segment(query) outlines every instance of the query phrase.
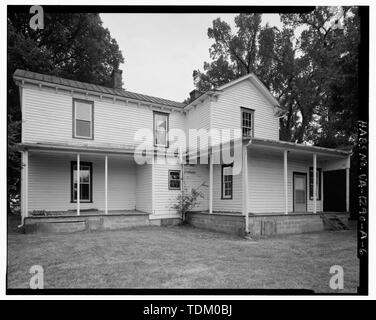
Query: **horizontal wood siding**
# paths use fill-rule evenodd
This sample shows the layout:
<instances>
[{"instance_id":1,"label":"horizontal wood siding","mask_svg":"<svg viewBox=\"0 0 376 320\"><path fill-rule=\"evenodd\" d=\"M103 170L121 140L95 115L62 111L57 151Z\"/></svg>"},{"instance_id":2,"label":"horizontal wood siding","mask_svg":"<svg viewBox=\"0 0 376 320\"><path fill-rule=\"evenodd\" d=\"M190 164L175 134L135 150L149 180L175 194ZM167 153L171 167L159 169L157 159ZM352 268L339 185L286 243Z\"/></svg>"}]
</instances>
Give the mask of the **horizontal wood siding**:
<instances>
[{"instance_id":1,"label":"horizontal wood siding","mask_svg":"<svg viewBox=\"0 0 376 320\"><path fill-rule=\"evenodd\" d=\"M168 185L168 170L180 170L181 166L179 165L160 164L154 163L153 166L153 215L158 216L164 217L173 216L177 216L176 210L172 208L173 204L177 202L176 198L181 191L179 190L169 190Z\"/></svg>"},{"instance_id":2,"label":"horizontal wood siding","mask_svg":"<svg viewBox=\"0 0 376 320\"><path fill-rule=\"evenodd\" d=\"M142 211L152 214L152 165L144 164L146 165L138 166L136 168L136 209Z\"/></svg>"},{"instance_id":3,"label":"horizontal wood siding","mask_svg":"<svg viewBox=\"0 0 376 320\"><path fill-rule=\"evenodd\" d=\"M203 198L198 198L198 205L190 211L205 211L209 209L209 165L196 165L192 166L186 165L184 171L184 180L186 188L188 192L193 188L199 188L198 190L203 193Z\"/></svg>"},{"instance_id":4,"label":"horizontal wood siding","mask_svg":"<svg viewBox=\"0 0 376 320\"><path fill-rule=\"evenodd\" d=\"M110 144L119 145L134 145L134 135L138 129L145 128L153 130L153 111L144 106L138 108L137 104L129 102L127 106L124 102L117 101L113 103L101 101L97 98L94 101L94 140L72 138L72 96L58 91L58 93L49 89L43 89L39 90L32 87L25 87L23 90L23 116L24 117L22 142L50 142L76 144L86 144L90 146L101 146ZM169 128L184 128L184 116L178 112L174 111L169 115ZM84 95L75 94L74 98L86 99ZM94 98L89 95L86 100L93 100Z\"/></svg>"},{"instance_id":5,"label":"horizontal wood siding","mask_svg":"<svg viewBox=\"0 0 376 320\"><path fill-rule=\"evenodd\" d=\"M37 210L56 211L72 209L76 209L76 203L71 203L71 161L75 161L77 157L66 155L62 155L56 156L44 154L36 154L29 152L29 211ZM135 210L136 202L135 198L136 182L135 167L133 162L125 159L115 158L109 157L108 164L108 210ZM104 159L99 157L92 157L81 155L81 162L92 162L93 173L92 177L93 181L93 203L81 203L81 209L89 209L94 208L100 210L104 210Z\"/></svg>"},{"instance_id":6,"label":"horizontal wood siding","mask_svg":"<svg viewBox=\"0 0 376 320\"><path fill-rule=\"evenodd\" d=\"M273 108L263 95L258 91L250 81L245 80L224 90L224 92L220 94L217 101L211 103L211 127L219 129L224 129L228 128L237 129L241 129L241 107L253 109L254 111L254 136L259 138L279 140L279 124L278 119L274 114Z\"/></svg>"},{"instance_id":7,"label":"horizontal wood siding","mask_svg":"<svg viewBox=\"0 0 376 320\"><path fill-rule=\"evenodd\" d=\"M283 161L283 151L280 155L268 154L262 154L254 152L251 149L248 153L249 191L248 195L249 211L256 213L269 213L273 212L280 213L284 211L284 184ZM293 212L293 172L300 172L307 173L307 199L309 199L309 183L308 179L309 175L309 167L312 166L312 162L308 161L294 159L290 155L288 158L288 210ZM313 200L308 200L307 207L310 212L313 208ZM317 201L317 211L322 211L322 201ZM317 166L320 167L319 161Z\"/></svg>"}]
</instances>

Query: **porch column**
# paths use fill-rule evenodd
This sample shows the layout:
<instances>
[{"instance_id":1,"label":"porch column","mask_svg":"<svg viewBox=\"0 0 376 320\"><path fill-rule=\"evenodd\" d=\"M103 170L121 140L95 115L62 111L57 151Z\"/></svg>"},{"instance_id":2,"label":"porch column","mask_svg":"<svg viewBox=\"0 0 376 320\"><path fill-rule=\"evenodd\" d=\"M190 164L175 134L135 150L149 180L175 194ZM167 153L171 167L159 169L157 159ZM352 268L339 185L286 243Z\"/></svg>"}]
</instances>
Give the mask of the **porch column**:
<instances>
[{"instance_id":1,"label":"porch column","mask_svg":"<svg viewBox=\"0 0 376 320\"><path fill-rule=\"evenodd\" d=\"M284 204L284 214L288 214L288 172L287 155L288 151L286 150L284 150L284 197L285 195Z\"/></svg>"},{"instance_id":2,"label":"porch column","mask_svg":"<svg viewBox=\"0 0 376 320\"><path fill-rule=\"evenodd\" d=\"M23 165L21 175L21 179L22 183L21 188L21 203L22 225L25 217L28 217L28 152L26 149L22 154L22 163Z\"/></svg>"},{"instance_id":3,"label":"porch column","mask_svg":"<svg viewBox=\"0 0 376 320\"><path fill-rule=\"evenodd\" d=\"M105 155L105 214L108 214L108 157L109 156Z\"/></svg>"},{"instance_id":4,"label":"porch column","mask_svg":"<svg viewBox=\"0 0 376 320\"><path fill-rule=\"evenodd\" d=\"M213 156L211 152L209 161L209 213L212 214L213 212Z\"/></svg>"},{"instance_id":5,"label":"porch column","mask_svg":"<svg viewBox=\"0 0 376 320\"><path fill-rule=\"evenodd\" d=\"M316 178L317 164L317 155L315 154L313 154L313 212L314 214L317 213L317 187L316 183L317 177Z\"/></svg>"},{"instance_id":6,"label":"porch column","mask_svg":"<svg viewBox=\"0 0 376 320\"><path fill-rule=\"evenodd\" d=\"M80 215L80 155L78 152L77 157L77 199L76 197L77 203L77 215Z\"/></svg>"},{"instance_id":7,"label":"porch column","mask_svg":"<svg viewBox=\"0 0 376 320\"><path fill-rule=\"evenodd\" d=\"M248 160L247 153L247 145L243 143L243 157L242 161L243 165L242 167L243 187L243 213L245 217L245 231L248 235L249 231L249 227L248 202L248 163L247 158Z\"/></svg>"}]
</instances>

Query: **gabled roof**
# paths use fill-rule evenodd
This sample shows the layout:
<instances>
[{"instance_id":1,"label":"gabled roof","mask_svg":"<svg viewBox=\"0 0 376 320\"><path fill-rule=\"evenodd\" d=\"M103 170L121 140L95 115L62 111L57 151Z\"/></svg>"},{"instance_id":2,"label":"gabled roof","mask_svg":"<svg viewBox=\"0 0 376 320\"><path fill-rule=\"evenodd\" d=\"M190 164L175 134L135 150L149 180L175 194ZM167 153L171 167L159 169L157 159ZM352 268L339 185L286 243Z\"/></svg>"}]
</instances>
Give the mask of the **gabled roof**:
<instances>
[{"instance_id":1,"label":"gabled roof","mask_svg":"<svg viewBox=\"0 0 376 320\"><path fill-rule=\"evenodd\" d=\"M280 105L278 101L271 93L268 89L258 78L255 74L251 73L236 79L216 88L211 89L204 93L194 100L189 103L189 104L184 107L186 107L190 106L193 102L194 105L197 101L205 99L207 96L212 95L217 95L227 88L237 84L247 79L249 79L252 83L263 95L273 106L280 107Z\"/></svg>"},{"instance_id":2,"label":"gabled roof","mask_svg":"<svg viewBox=\"0 0 376 320\"><path fill-rule=\"evenodd\" d=\"M183 108L184 104L182 103L165 99L132 92L121 89L116 89L108 87L73 80L60 77L43 74L38 73L19 69L17 69L13 74L14 79L23 80L21 79L48 83L73 88L101 93L121 97L142 101L147 102L169 106L177 108Z\"/></svg>"}]
</instances>

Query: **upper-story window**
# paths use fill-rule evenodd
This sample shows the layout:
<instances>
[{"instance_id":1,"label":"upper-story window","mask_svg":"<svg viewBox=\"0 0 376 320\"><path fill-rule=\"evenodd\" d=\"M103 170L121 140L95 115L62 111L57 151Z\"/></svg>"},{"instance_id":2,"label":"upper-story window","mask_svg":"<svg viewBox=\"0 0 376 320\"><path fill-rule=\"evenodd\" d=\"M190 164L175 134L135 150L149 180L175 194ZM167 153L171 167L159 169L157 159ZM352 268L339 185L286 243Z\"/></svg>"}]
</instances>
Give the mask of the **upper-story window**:
<instances>
[{"instance_id":1,"label":"upper-story window","mask_svg":"<svg viewBox=\"0 0 376 320\"><path fill-rule=\"evenodd\" d=\"M74 99L73 102L73 138L93 139L93 106L94 106L93 102L89 101Z\"/></svg>"},{"instance_id":2,"label":"upper-story window","mask_svg":"<svg viewBox=\"0 0 376 320\"><path fill-rule=\"evenodd\" d=\"M167 147L168 145L167 136L169 124L168 125L169 115L165 113L155 112L154 113L154 145L156 146L160 146Z\"/></svg>"},{"instance_id":3,"label":"upper-story window","mask_svg":"<svg viewBox=\"0 0 376 320\"><path fill-rule=\"evenodd\" d=\"M248 137L253 137L254 135L254 110L245 108L241 108L241 112L242 130L242 135Z\"/></svg>"}]
</instances>

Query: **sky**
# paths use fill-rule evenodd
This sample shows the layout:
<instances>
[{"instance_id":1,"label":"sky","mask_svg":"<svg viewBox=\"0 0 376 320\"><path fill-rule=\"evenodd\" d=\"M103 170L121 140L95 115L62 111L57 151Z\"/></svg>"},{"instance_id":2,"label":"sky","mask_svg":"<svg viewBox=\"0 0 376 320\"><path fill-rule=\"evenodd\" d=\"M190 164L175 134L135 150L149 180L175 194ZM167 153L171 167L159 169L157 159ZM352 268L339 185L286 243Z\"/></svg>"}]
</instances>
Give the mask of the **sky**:
<instances>
[{"instance_id":1,"label":"sky","mask_svg":"<svg viewBox=\"0 0 376 320\"><path fill-rule=\"evenodd\" d=\"M196 69L203 70L203 61L210 61L209 49L213 42L207 35L207 29L212 25L212 21L218 17L230 24L231 28L235 30L234 18L237 14L142 14L112 13L110 14L100 14L104 27L108 28L113 38L115 38L123 54L125 62L119 66L123 73L124 89L130 91L154 96L181 102L189 96L189 92L194 89L192 73ZM262 21L263 25L267 22L271 25L282 26L278 14L264 14Z\"/></svg>"}]
</instances>

